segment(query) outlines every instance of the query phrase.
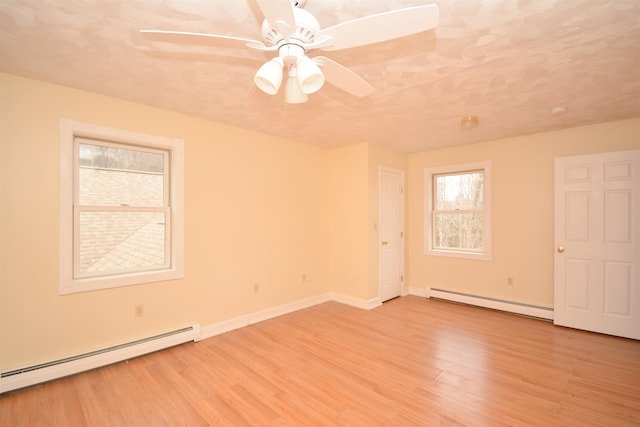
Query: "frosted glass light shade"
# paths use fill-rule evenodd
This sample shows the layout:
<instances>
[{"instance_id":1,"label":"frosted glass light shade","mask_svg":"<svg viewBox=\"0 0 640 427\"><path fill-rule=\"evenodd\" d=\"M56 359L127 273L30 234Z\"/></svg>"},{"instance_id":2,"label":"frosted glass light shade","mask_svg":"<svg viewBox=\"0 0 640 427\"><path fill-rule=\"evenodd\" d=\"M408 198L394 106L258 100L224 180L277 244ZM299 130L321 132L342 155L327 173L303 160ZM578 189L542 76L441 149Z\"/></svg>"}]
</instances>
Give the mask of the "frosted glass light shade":
<instances>
[{"instance_id":1,"label":"frosted glass light shade","mask_svg":"<svg viewBox=\"0 0 640 427\"><path fill-rule=\"evenodd\" d=\"M287 103L293 104L304 103L308 101L308 95L302 91L300 87L296 75L290 75L285 85L285 99Z\"/></svg>"},{"instance_id":2,"label":"frosted glass light shade","mask_svg":"<svg viewBox=\"0 0 640 427\"><path fill-rule=\"evenodd\" d=\"M279 90L283 77L283 68L284 64L281 58L277 57L267 62L261 66L254 77L254 83L264 92L271 95L275 95Z\"/></svg>"},{"instance_id":3,"label":"frosted glass light shade","mask_svg":"<svg viewBox=\"0 0 640 427\"><path fill-rule=\"evenodd\" d=\"M319 67L309 58L305 56L298 57L296 68L297 68L297 79L301 90L306 94L310 94L319 90L323 85L325 81L325 77Z\"/></svg>"}]
</instances>

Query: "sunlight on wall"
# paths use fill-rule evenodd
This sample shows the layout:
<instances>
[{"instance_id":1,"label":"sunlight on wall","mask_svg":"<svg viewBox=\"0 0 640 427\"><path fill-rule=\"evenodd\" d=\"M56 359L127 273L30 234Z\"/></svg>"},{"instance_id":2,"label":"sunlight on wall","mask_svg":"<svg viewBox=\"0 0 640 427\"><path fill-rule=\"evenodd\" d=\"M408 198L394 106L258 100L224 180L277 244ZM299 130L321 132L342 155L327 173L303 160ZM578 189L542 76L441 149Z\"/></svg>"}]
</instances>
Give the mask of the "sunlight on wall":
<instances>
[{"instance_id":1,"label":"sunlight on wall","mask_svg":"<svg viewBox=\"0 0 640 427\"><path fill-rule=\"evenodd\" d=\"M544 133L413 154L409 156L409 191L408 212L410 234L408 262L410 267L409 286L416 289L436 288L546 307L553 307L553 259L555 246L553 240L553 159L557 157L636 148L640 148L640 118ZM492 160L493 230L493 261L478 261L428 256L424 254L424 168Z\"/></svg>"}]
</instances>

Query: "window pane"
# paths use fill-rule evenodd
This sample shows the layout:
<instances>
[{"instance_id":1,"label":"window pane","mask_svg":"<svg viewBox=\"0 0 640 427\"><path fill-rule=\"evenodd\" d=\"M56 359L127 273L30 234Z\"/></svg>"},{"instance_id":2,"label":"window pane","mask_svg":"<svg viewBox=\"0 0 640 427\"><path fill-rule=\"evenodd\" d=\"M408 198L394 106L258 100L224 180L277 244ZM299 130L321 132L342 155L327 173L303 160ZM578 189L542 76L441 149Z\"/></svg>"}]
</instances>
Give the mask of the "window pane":
<instances>
[{"instance_id":1,"label":"window pane","mask_svg":"<svg viewBox=\"0 0 640 427\"><path fill-rule=\"evenodd\" d=\"M483 171L475 171L456 174L440 175L434 175L434 206L435 210L483 210Z\"/></svg>"},{"instance_id":2,"label":"window pane","mask_svg":"<svg viewBox=\"0 0 640 427\"><path fill-rule=\"evenodd\" d=\"M165 212L145 212L81 211L79 219L79 271L81 275L99 275L106 272L110 273L141 269L151 269L165 266L166 262L165 249Z\"/></svg>"},{"instance_id":3,"label":"window pane","mask_svg":"<svg viewBox=\"0 0 640 427\"><path fill-rule=\"evenodd\" d=\"M435 249L453 249L471 251L475 252L483 250L483 213L434 213L433 244Z\"/></svg>"},{"instance_id":4,"label":"window pane","mask_svg":"<svg viewBox=\"0 0 640 427\"><path fill-rule=\"evenodd\" d=\"M81 143L79 147L79 169L78 173L79 191L79 205L108 206L143 206L160 207L164 206L164 162L165 154L152 152Z\"/></svg>"}]
</instances>

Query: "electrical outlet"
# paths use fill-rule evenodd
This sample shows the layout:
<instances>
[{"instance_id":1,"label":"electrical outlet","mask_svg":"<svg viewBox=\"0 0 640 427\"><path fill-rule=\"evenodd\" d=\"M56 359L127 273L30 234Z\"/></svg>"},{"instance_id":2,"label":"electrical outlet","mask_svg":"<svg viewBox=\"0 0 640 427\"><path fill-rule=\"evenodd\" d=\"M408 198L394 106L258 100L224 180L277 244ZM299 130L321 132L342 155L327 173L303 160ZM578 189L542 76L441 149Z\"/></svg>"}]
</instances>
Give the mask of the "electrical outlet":
<instances>
[{"instance_id":1,"label":"electrical outlet","mask_svg":"<svg viewBox=\"0 0 640 427\"><path fill-rule=\"evenodd\" d=\"M142 304L136 304L134 308L134 316L137 317L143 317L144 315L144 305Z\"/></svg>"}]
</instances>

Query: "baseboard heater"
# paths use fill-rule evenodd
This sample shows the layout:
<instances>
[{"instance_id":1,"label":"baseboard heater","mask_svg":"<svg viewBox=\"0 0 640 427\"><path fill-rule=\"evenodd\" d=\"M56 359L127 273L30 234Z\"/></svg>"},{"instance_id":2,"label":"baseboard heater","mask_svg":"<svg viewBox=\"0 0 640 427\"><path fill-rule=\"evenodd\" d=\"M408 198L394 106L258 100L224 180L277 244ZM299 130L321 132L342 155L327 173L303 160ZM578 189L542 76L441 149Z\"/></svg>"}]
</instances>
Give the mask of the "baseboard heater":
<instances>
[{"instance_id":1,"label":"baseboard heater","mask_svg":"<svg viewBox=\"0 0 640 427\"><path fill-rule=\"evenodd\" d=\"M14 390L56 379L125 360L188 342L200 340L200 326L196 324L191 326L122 344L36 365L0 373L0 393Z\"/></svg>"},{"instance_id":2,"label":"baseboard heater","mask_svg":"<svg viewBox=\"0 0 640 427\"><path fill-rule=\"evenodd\" d=\"M487 308L548 320L553 320L553 310L550 308L514 302L479 296L439 289L431 288L428 294L429 298L439 299L477 306Z\"/></svg>"}]
</instances>

